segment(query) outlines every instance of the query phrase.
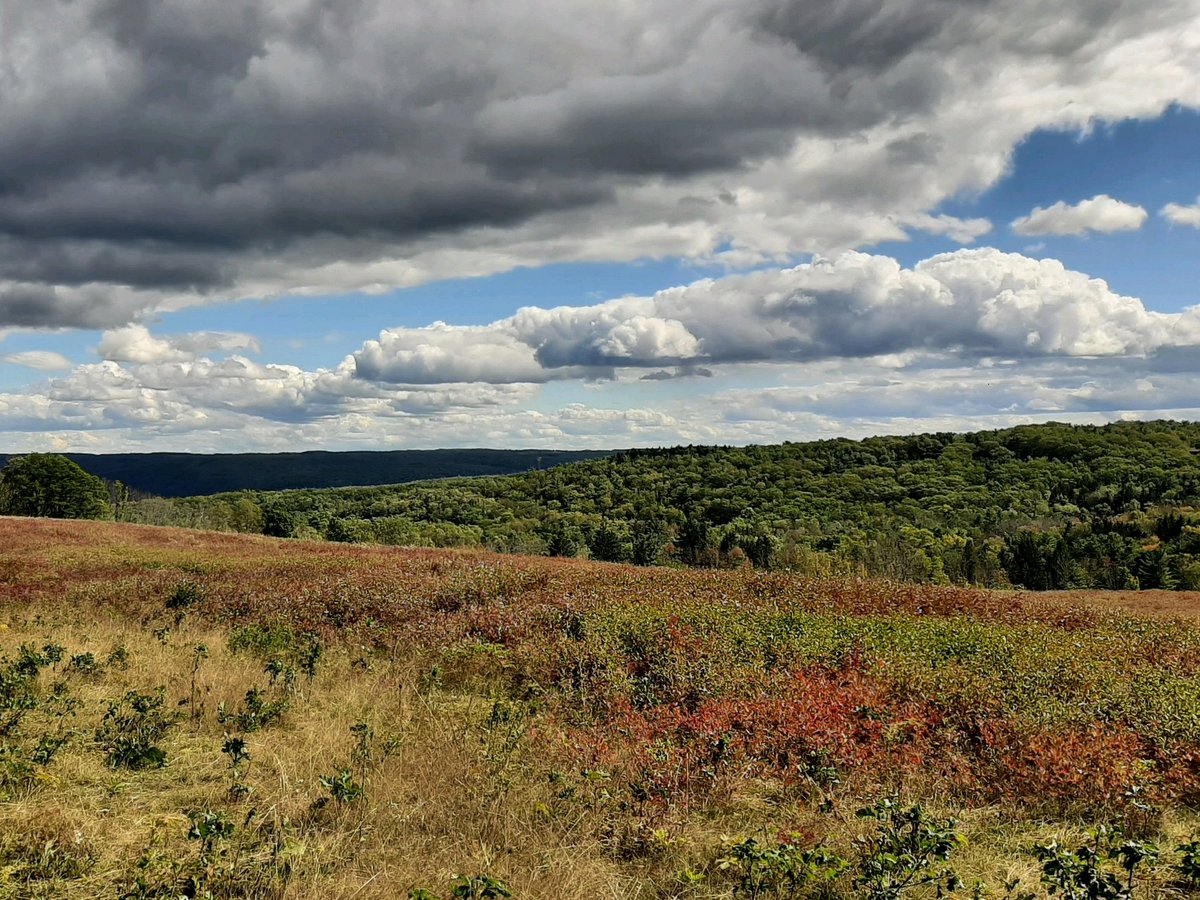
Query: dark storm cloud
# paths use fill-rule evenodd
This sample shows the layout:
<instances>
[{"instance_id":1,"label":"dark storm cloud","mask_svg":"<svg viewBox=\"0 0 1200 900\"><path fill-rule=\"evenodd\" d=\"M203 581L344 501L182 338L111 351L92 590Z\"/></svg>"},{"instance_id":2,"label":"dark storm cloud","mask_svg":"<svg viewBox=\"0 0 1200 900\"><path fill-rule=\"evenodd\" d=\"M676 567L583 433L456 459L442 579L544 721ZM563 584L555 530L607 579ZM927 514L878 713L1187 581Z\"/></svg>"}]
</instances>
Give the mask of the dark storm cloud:
<instances>
[{"instance_id":1,"label":"dark storm cloud","mask_svg":"<svg viewBox=\"0 0 1200 900\"><path fill-rule=\"evenodd\" d=\"M901 180L864 157L863 168L771 185L795 209L815 200L841 202L845 217L767 244L794 245L869 233L882 213L870 204L924 192L936 200L959 185L936 183L954 147L936 128L939 103L975 82L949 77L949 60L1069 53L1093 40L1122 11L1125 36L1137 37L1142 15L1157 28L1172 10L1136 11L1110 0L1074 0L1069 9L1002 0L761 0L745 4L653 0L617 6L562 0L444 0L434 4L377 0L6 0L0 7L0 292L0 325L84 326L128 320L183 296L229 298L254 288L283 293L309 284L304 274L333 264L411 259L420 251L484 249L512 266L571 256L556 245L566 236L595 243L575 258L604 257L604 245L642 224L709 228L700 239L685 233L665 249L620 251L702 254L731 241L730 222L746 214L743 201L711 204L711 197L735 197L738 178L769 160L780 160L802 141L861 140L875 128L896 127L884 157L907 171ZM932 132L907 133L902 126L917 117L930 117ZM1086 53L1074 70L1083 84L1088 77ZM736 183L693 183L702 175ZM1009 136L988 152L1004 155ZM504 237L526 226L537 234ZM356 286L333 280L331 291Z\"/></svg>"},{"instance_id":2,"label":"dark storm cloud","mask_svg":"<svg viewBox=\"0 0 1200 900\"><path fill-rule=\"evenodd\" d=\"M851 0L836 4L814 3L809 0L786 0L780 3L766 4L757 23L766 32L783 38L833 71L840 71L849 66L881 71L903 60L916 47L938 35L952 19L962 0Z\"/></svg>"},{"instance_id":3,"label":"dark storm cloud","mask_svg":"<svg viewBox=\"0 0 1200 900\"><path fill-rule=\"evenodd\" d=\"M19 284L9 287L0 287L0 322L10 326L61 328L103 328L122 322L128 317L129 309L115 296L103 288L76 290L41 284Z\"/></svg>"},{"instance_id":4,"label":"dark storm cloud","mask_svg":"<svg viewBox=\"0 0 1200 900\"><path fill-rule=\"evenodd\" d=\"M202 291L231 284L237 263L329 235L400 244L437 233L517 224L539 214L607 202L622 180L728 169L786 150L799 130L840 135L886 118L895 83L863 83L848 93L834 91L827 70L835 61L770 37L728 10L686 15L673 3L650 4L645 11L672 39L645 47L640 16L618 23L592 56L575 60L556 45L555 18L534 7L446 3L436 9L384 3L155 2L151 0L11 0L0 14L0 29L13 38L0 94L0 233L8 250L0 259L0 280L37 279L50 286L96 282ZM25 292L6 307L8 324L95 324L77 309L44 308ZM764 19L776 24L805 18L786 5ZM890 42L889 53L902 57L907 31Z\"/></svg>"},{"instance_id":5,"label":"dark storm cloud","mask_svg":"<svg viewBox=\"0 0 1200 900\"><path fill-rule=\"evenodd\" d=\"M703 367L689 366L681 366L671 370L660 369L641 376L639 380L646 381L665 381L696 377L709 378L714 376L712 370Z\"/></svg>"}]
</instances>

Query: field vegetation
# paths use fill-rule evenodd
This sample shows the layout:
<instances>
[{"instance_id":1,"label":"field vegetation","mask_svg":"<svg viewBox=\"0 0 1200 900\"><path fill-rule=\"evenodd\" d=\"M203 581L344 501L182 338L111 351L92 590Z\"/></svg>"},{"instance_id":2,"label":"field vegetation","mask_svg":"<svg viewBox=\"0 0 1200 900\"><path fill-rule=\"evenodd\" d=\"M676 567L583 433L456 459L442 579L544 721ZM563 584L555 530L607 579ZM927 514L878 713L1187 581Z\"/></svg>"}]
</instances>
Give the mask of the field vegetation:
<instances>
[{"instance_id":1,"label":"field vegetation","mask_svg":"<svg viewBox=\"0 0 1200 900\"><path fill-rule=\"evenodd\" d=\"M1152 898L1200 888L1200 595L1183 592L1038 594L722 569L653 568L459 550L403 550L90 522L0 518L0 897L230 897L822 898L981 897Z\"/></svg>"}]
</instances>

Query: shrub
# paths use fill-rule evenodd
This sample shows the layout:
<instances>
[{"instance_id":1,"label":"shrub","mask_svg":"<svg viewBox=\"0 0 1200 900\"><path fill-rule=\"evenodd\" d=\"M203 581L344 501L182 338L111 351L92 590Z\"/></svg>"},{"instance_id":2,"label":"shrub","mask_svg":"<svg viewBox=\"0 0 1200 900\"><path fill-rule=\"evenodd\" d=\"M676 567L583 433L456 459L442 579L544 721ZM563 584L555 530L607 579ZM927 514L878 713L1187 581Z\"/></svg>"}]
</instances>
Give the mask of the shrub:
<instances>
[{"instance_id":1,"label":"shrub","mask_svg":"<svg viewBox=\"0 0 1200 900\"><path fill-rule=\"evenodd\" d=\"M172 593L167 599L165 605L168 610L179 611L189 609L203 600L203 591L199 585L189 579L183 579L177 584Z\"/></svg>"},{"instance_id":2,"label":"shrub","mask_svg":"<svg viewBox=\"0 0 1200 900\"><path fill-rule=\"evenodd\" d=\"M449 896L455 900L497 900L497 898L510 898L514 895L505 883L488 875L476 875L472 876L458 875L453 879Z\"/></svg>"},{"instance_id":3,"label":"shrub","mask_svg":"<svg viewBox=\"0 0 1200 900\"><path fill-rule=\"evenodd\" d=\"M791 835L788 840L782 840L772 844L761 844L752 837L727 846L725 854L718 860L718 868L734 877L733 894L756 899L769 896L792 897L811 883L829 882L841 875L848 864L846 860L822 846L803 848L797 843L799 835Z\"/></svg>"},{"instance_id":4,"label":"shrub","mask_svg":"<svg viewBox=\"0 0 1200 900\"><path fill-rule=\"evenodd\" d=\"M1186 887L1193 891L1200 890L1200 839L1194 839L1175 848L1180 855L1180 860L1176 867L1182 881Z\"/></svg>"},{"instance_id":5,"label":"shrub","mask_svg":"<svg viewBox=\"0 0 1200 900\"><path fill-rule=\"evenodd\" d=\"M107 754L107 763L114 768L142 769L163 767L167 754L157 745L175 723L174 717L164 713L164 690L161 686L153 695L129 691L119 700L111 702L95 734L95 740Z\"/></svg>"},{"instance_id":6,"label":"shrub","mask_svg":"<svg viewBox=\"0 0 1200 900\"><path fill-rule=\"evenodd\" d=\"M327 790L333 800L340 804L350 804L364 797L364 790L360 784L354 780L351 771L347 768L341 768L334 774L330 776L322 776L318 779L322 787Z\"/></svg>"},{"instance_id":7,"label":"shrub","mask_svg":"<svg viewBox=\"0 0 1200 900\"><path fill-rule=\"evenodd\" d=\"M1059 845L1056 841L1033 847L1034 854L1041 863L1043 883L1051 894L1066 900L1128 900L1132 897L1136 870L1145 863L1153 864L1159 857L1159 849L1151 842L1123 838L1121 830L1101 827L1090 833L1091 843L1072 851ZM1123 883L1115 872L1105 869L1105 860L1116 862L1126 875Z\"/></svg>"},{"instance_id":8,"label":"shrub","mask_svg":"<svg viewBox=\"0 0 1200 900\"><path fill-rule=\"evenodd\" d=\"M962 885L953 869L937 865L946 861L956 847L965 842L953 819L939 820L929 815L920 804L901 809L893 799L881 799L872 806L857 810L858 817L878 822L875 834L856 840L860 856L855 884L864 889L867 900L895 900L904 892L924 886L938 886L938 892L955 890Z\"/></svg>"},{"instance_id":9,"label":"shrub","mask_svg":"<svg viewBox=\"0 0 1200 900\"><path fill-rule=\"evenodd\" d=\"M267 699L266 694L257 687L248 690L241 705L237 711L231 712L226 709L223 702L218 709L218 722L223 725L231 724L241 731L249 733L274 724L280 720L289 708L288 699L281 697L274 700Z\"/></svg>"}]
</instances>

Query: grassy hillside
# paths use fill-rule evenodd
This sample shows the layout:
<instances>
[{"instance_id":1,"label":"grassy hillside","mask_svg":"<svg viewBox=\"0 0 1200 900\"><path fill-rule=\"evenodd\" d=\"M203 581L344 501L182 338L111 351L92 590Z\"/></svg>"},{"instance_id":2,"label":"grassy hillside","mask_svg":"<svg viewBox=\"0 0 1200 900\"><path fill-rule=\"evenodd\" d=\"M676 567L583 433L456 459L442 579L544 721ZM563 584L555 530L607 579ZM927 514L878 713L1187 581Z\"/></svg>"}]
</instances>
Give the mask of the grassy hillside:
<instances>
[{"instance_id":1,"label":"grassy hillside","mask_svg":"<svg viewBox=\"0 0 1200 900\"><path fill-rule=\"evenodd\" d=\"M74 453L63 454L89 472L110 481L119 481L140 493L172 498L247 489L267 490L389 484L461 476L500 475L605 456L609 451L447 449L429 450L207 454L173 453L92 454ZM0 467L9 457L0 454Z\"/></svg>"},{"instance_id":2,"label":"grassy hillside","mask_svg":"<svg viewBox=\"0 0 1200 900\"><path fill-rule=\"evenodd\" d=\"M1200 424L1157 422L1093 426L1040 425L963 435L936 434L734 448L698 447L630 451L607 458L517 475L391 487L280 493L249 492L183 502L169 509L132 506L126 513L135 520L185 522L273 534L421 546L476 546L499 550L651 563L717 566L743 564L823 575L852 574L920 582L1023 586L1031 589L1102 588L1200 588Z\"/></svg>"},{"instance_id":3,"label":"grassy hillside","mask_svg":"<svg viewBox=\"0 0 1200 900\"><path fill-rule=\"evenodd\" d=\"M1194 836L1200 834L1200 696L1194 676L1200 657L1200 594L1173 594L1185 620L1143 613L1145 594L1041 595L814 579L758 572L643 568L469 552L352 547L90 522L0 519L0 897L191 897L846 898L933 897L962 882L961 895L1155 897L1196 887Z\"/></svg>"}]
</instances>

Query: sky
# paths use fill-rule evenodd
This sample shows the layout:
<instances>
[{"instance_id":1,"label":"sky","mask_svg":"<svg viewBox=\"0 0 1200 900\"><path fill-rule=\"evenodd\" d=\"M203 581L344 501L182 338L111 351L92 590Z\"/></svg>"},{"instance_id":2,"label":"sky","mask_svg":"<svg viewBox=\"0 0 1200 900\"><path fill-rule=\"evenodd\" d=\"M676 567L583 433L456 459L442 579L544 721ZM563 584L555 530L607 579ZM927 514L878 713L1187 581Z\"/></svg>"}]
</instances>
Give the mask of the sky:
<instances>
[{"instance_id":1,"label":"sky","mask_svg":"<svg viewBox=\"0 0 1200 900\"><path fill-rule=\"evenodd\" d=\"M997 427L1029 422L1200 417L1200 0L820 0L438 0L6 0L0 7L0 451L213 452L464 447L612 448L697 443L737 444Z\"/></svg>"}]
</instances>

